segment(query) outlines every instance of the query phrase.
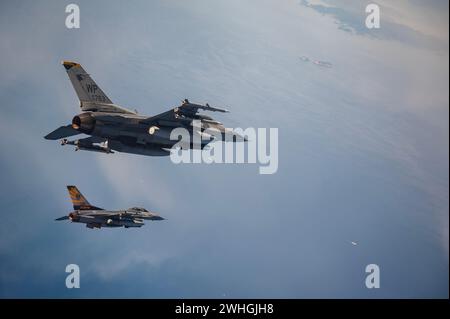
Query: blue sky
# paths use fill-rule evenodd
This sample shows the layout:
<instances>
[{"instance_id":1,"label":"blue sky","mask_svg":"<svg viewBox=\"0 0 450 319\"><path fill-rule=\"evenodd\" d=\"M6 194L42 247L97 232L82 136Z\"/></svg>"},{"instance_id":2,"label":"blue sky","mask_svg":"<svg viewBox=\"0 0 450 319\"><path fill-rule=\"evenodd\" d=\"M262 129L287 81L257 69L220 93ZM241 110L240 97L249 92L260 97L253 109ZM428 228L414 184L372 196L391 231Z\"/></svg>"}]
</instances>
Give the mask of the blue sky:
<instances>
[{"instance_id":1,"label":"blue sky","mask_svg":"<svg viewBox=\"0 0 450 319\"><path fill-rule=\"evenodd\" d=\"M81 11L81 29L69 30L64 27L66 3L57 1L6 3L0 4L0 51L0 92L2 104L0 123L1 172L0 191L3 219L0 228L0 297L121 297L128 298L239 297L310 298L448 297L448 55L448 3L436 1L378 1L382 9L382 27L377 35L340 30L340 23L353 25L365 16L359 1L307 1L317 6L329 7L325 14L299 1L136 1L126 5L118 1L78 1ZM257 165L173 165L169 159L120 154L109 155L74 151L42 137L70 120L79 111L77 98L60 63L63 59L79 61L114 102L152 116L175 106L183 98L227 107L232 113L215 116L228 127L279 127L279 170L275 175L259 175ZM112 209L140 206L156 211L168 221L149 223L141 229L103 229L95 232L80 225L53 221L72 209L64 185L76 184L92 204ZM369 290L364 286L366 264L377 263L381 270L381 289ZM81 289L65 288L65 265L75 263L81 267ZM333 62L333 69L323 69L298 59L302 56Z\"/></svg>"}]
</instances>

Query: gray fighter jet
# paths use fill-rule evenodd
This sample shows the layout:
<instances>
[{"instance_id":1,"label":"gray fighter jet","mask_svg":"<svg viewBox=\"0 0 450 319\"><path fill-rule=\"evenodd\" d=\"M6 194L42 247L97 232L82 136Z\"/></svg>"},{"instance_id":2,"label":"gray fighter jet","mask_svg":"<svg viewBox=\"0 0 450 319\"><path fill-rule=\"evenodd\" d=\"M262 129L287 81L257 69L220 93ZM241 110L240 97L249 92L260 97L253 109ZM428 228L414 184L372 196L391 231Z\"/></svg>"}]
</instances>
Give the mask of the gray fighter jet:
<instances>
[{"instance_id":1,"label":"gray fighter jet","mask_svg":"<svg viewBox=\"0 0 450 319\"><path fill-rule=\"evenodd\" d=\"M78 223L85 223L87 228L116 227L123 227L127 228L132 227L140 227L144 225L144 220L165 220L156 214L148 211L144 208L135 207L124 210L114 211L109 211L91 205L79 191L76 186L67 186L74 210L68 215L56 219L56 221L67 220Z\"/></svg>"},{"instance_id":2,"label":"gray fighter jet","mask_svg":"<svg viewBox=\"0 0 450 319\"><path fill-rule=\"evenodd\" d=\"M195 134L200 137L202 150L209 143L214 140L213 135L203 132L207 129L219 130L222 140L233 141L246 141L246 139L226 128L219 122L204 114L199 114L199 110L218 112L228 112L227 110L204 105L194 104L185 99L181 105L163 113L151 117L139 115L136 112L114 104L78 63L63 61L62 63L68 74L70 80L80 101L81 113L73 117L71 125L62 126L45 136L46 139L53 140L61 139L61 145L74 145L76 150L86 150L107 153L122 152L153 156L163 156L170 155L170 148L178 142L178 140L170 140L170 134L173 128L184 127L190 132L192 142ZM65 138L83 133L89 135L89 137L70 141ZM200 127L194 127L193 120L201 121ZM183 147L193 148L193 143L189 144Z\"/></svg>"}]
</instances>

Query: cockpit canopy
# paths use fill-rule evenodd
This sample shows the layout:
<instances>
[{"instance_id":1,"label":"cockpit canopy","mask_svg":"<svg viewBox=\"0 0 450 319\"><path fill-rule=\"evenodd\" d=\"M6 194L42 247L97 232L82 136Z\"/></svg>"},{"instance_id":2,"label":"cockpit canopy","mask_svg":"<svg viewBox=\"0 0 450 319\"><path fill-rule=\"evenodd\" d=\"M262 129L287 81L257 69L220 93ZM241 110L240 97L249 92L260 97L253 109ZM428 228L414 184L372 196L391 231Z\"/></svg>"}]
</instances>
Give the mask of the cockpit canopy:
<instances>
[{"instance_id":1,"label":"cockpit canopy","mask_svg":"<svg viewBox=\"0 0 450 319\"><path fill-rule=\"evenodd\" d=\"M133 211L144 212L148 212L149 211L144 208L138 207L133 207L128 210Z\"/></svg>"}]
</instances>

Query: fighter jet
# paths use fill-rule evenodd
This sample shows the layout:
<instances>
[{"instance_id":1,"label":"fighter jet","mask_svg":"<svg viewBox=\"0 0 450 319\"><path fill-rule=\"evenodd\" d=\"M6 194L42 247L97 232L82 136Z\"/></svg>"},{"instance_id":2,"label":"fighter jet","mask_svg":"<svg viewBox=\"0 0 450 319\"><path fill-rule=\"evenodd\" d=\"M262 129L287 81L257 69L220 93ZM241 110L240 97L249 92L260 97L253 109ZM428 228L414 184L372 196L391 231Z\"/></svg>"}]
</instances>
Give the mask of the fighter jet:
<instances>
[{"instance_id":1,"label":"fighter jet","mask_svg":"<svg viewBox=\"0 0 450 319\"><path fill-rule=\"evenodd\" d=\"M133 111L113 103L80 64L74 62L64 61L62 62L80 102L81 113L73 117L71 124L62 126L45 136L45 139L54 140L61 139L61 145L74 145L76 150L83 150L107 153L122 152L153 156L163 156L170 155L170 148L179 141L170 139L171 130L178 127L186 128L189 132L193 142L195 134L200 137L202 150L209 143L214 140L213 135L203 132L207 129L217 129L223 140L232 141L246 141L246 139L226 128L219 122L204 114L199 114L199 110L217 112L229 112L224 109L212 107L207 103L203 105L195 104L186 99L178 106L170 110L154 116L142 116ZM83 133L91 136L84 138L68 141L67 137L74 136ZM192 124L194 120L200 120L200 128ZM193 143L191 142L186 148L193 148Z\"/></svg>"},{"instance_id":2,"label":"fighter jet","mask_svg":"<svg viewBox=\"0 0 450 319\"><path fill-rule=\"evenodd\" d=\"M123 227L127 228L132 227L140 227L144 225L144 220L163 220L165 219L152 212L147 211L145 208L134 207L124 210L114 211L110 211L91 205L75 186L67 186L74 210L68 215L56 219L56 221L67 220L77 223L85 223L87 227L91 229L105 227Z\"/></svg>"}]
</instances>

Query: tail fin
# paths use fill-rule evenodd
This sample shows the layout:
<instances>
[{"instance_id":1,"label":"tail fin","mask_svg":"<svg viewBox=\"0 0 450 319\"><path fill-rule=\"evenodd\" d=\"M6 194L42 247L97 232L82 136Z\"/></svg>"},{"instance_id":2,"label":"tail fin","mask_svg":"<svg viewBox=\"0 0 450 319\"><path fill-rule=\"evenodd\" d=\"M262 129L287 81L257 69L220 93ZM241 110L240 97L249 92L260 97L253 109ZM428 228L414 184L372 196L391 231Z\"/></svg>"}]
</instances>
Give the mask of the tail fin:
<instances>
[{"instance_id":1,"label":"tail fin","mask_svg":"<svg viewBox=\"0 0 450 319\"><path fill-rule=\"evenodd\" d=\"M90 204L77 188L76 186L67 186L67 188L73 204L73 208L76 210L101 210L103 209L90 205Z\"/></svg>"},{"instance_id":2,"label":"tail fin","mask_svg":"<svg viewBox=\"0 0 450 319\"><path fill-rule=\"evenodd\" d=\"M100 88L90 76L81 66L81 65L75 62L63 61L62 63L66 70L68 74L70 80L81 103L86 102L95 102L111 104L113 103Z\"/></svg>"}]
</instances>

